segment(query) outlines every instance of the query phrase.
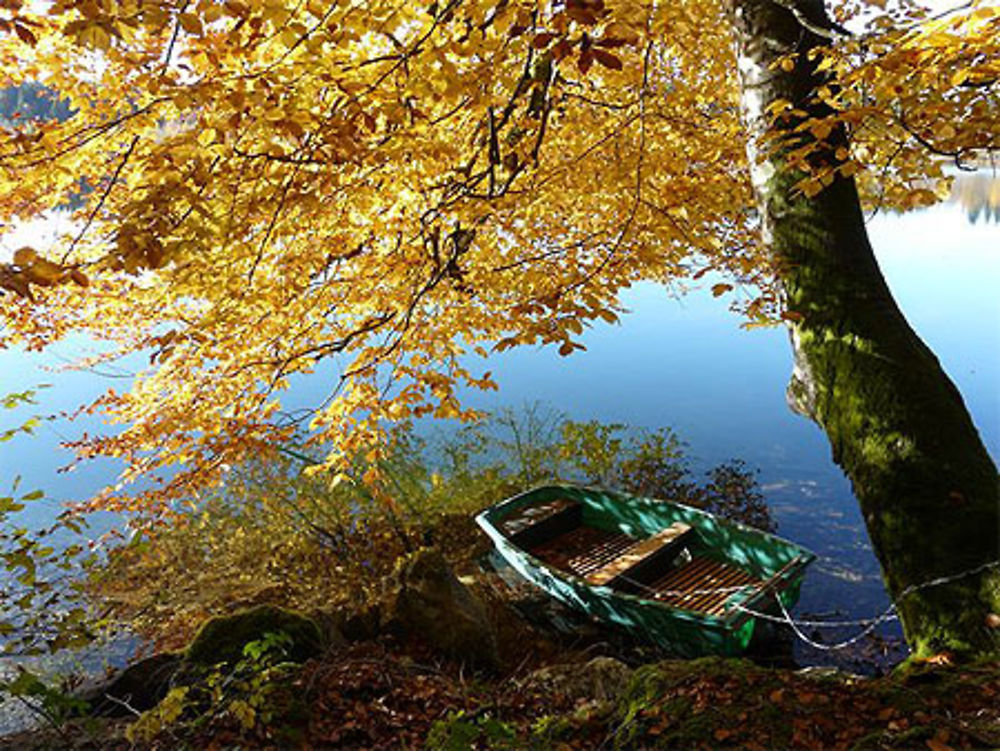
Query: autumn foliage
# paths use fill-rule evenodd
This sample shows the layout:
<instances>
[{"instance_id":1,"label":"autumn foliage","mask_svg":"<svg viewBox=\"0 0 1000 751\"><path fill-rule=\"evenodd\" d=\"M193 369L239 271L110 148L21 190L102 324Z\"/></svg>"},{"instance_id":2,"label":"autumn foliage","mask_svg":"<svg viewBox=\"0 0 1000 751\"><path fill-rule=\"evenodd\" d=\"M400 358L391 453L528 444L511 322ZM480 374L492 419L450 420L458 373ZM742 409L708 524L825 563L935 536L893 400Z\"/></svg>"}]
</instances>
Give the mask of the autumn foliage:
<instances>
[{"instance_id":1,"label":"autumn foliage","mask_svg":"<svg viewBox=\"0 0 1000 751\"><path fill-rule=\"evenodd\" d=\"M0 347L41 348L76 331L106 341L104 360L140 351L149 363L127 393L109 392L90 407L121 427L108 436L86 436L77 447L83 457L99 454L125 458L124 480L161 475L141 497L154 507L209 483L249 453L284 442L301 426L330 451L326 467L343 469L342 459L368 446L378 460L388 424L414 416L473 417L457 398L461 388L496 386L473 358L522 344L551 344L564 356L576 350L585 325L617 319L619 290L645 279L680 285L710 270L727 275L718 292L741 284L740 304L752 321L787 315L756 233L727 1L703 0L652 4L623 0L320 3L273 0L63 0L45 5L9 0L0 5L0 58L7 87L41 82L72 110L62 121L11 116L0 131L0 222L5 226L72 210L74 228L52 247L19 249L0 263ZM832 27L823 63L831 82L817 93L832 107L828 119L803 121L802 192L819 191L836 173L861 175L872 206L910 208L936 201L946 188L942 157L966 166L997 147L1000 9L976 0L938 18L911 2L842 2L836 19L862 30L848 37ZM328 379L331 398L297 421L281 420L281 395L297 376L313 373ZM830 164L810 154L841 121L853 140Z\"/></svg>"}]
</instances>

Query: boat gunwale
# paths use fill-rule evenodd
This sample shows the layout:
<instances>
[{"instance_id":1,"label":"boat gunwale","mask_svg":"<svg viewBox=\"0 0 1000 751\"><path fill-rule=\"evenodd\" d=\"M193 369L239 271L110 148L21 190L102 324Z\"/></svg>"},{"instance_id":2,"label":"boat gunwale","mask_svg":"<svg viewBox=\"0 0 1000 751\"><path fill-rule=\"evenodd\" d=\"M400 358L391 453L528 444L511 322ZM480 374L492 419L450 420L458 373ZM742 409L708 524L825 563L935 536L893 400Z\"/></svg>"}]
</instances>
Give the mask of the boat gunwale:
<instances>
[{"instance_id":1,"label":"boat gunwale","mask_svg":"<svg viewBox=\"0 0 1000 751\"><path fill-rule=\"evenodd\" d=\"M674 500L649 498L591 486L558 484L544 484L521 492L483 510L475 516L475 521L495 542L497 537L529 559L533 564L546 570L566 582L609 593L613 596L645 606L658 608L689 621L734 631L754 615L744 609L771 593L776 596L793 584L800 573L815 559L816 555L794 542L734 520L724 518ZM607 586L590 584L583 578L554 567L513 542L494 521L499 513L541 491L560 491L569 491L571 495L590 492L613 496L624 503L631 499L670 504L694 513L700 517L738 529L794 549L797 554L740 600L726 605L724 615L718 616L685 609L663 602L616 590Z\"/></svg>"}]
</instances>

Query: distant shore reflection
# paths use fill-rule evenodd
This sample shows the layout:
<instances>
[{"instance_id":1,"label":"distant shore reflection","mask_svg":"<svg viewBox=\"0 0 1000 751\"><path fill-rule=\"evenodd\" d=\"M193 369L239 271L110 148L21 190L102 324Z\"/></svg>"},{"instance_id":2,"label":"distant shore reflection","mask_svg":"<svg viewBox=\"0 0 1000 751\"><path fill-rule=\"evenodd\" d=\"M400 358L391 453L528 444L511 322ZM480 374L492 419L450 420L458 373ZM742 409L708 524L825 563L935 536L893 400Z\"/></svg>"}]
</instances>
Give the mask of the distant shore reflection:
<instances>
[{"instance_id":1,"label":"distant shore reflection","mask_svg":"<svg viewBox=\"0 0 1000 751\"><path fill-rule=\"evenodd\" d=\"M995 222L1000 224L1000 174L993 170L971 174L963 174L955 177L949 202L961 205L971 223L976 224L981 219L986 223Z\"/></svg>"}]
</instances>

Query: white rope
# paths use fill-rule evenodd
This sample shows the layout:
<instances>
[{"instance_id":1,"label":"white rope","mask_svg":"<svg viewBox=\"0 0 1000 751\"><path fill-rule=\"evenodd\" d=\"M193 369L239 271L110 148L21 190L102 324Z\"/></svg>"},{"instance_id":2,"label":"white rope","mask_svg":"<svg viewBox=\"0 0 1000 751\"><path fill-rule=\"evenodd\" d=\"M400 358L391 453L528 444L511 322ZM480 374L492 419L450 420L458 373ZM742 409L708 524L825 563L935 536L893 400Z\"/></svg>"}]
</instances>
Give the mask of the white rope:
<instances>
[{"instance_id":1,"label":"white rope","mask_svg":"<svg viewBox=\"0 0 1000 751\"><path fill-rule=\"evenodd\" d=\"M783 617L778 617L756 611L739 604L733 604L736 609L760 619L776 623L787 624L798 638L812 647L825 651L832 651L846 648L866 637L876 629L881 623L895 620L899 617L894 613L895 605L890 606L883 614L874 619L866 619L857 621L821 622L797 621L791 618L781 598L775 596ZM870 623L864 630L844 641L833 644L824 644L811 639L799 628L799 624L823 626L859 625L863 623Z\"/></svg>"},{"instance_id":2,"label":"white rope","mask_svg":"<svg viewBox=\"0 0 1000 751\"><path fill-rule=\"evenodd\" d=\"M757 611L738 603L733 603L729 606L766 621L788 625L796 636L802 641L819 650L828 651L843 649L856 643L870 634L882 623L898 620L897 607L895 602L879 615L873 618L833 621L796 620L791 617L780 597L776 593L775 598L782 613L781 617ZM753 589L754 585L745 585L720 588L687 591L659 590L620 574L621 579L649 592L654 597L676 597L685 598L696 595L720 593L732 593ZM802 632L801 627L818 628L842 628L852 626L866 626L861 632L841 642L833 644L823 644L812 639ZM943 576L905 588L898 597L900 601L917 591L953 582L1000 565L999 559L953 575Z\"/></svg>"},{"instance_id":3,"label":"white rope","mask_svg":"<svg viewBox=\"0 0 1000 751\"><path fill-rule=\"evenodd\" d=\"M747 584L747 585L734 586L710 589L682 590L657 590L641 583L622 576L621 578L660 596L680 597L681 598L707 594L728 593L732 594L738 592L755 589L756 585Z\"/></svg>"},{"instance_id":4,"label":"white rope","mask_svg":"<svg viewBox=\"0 0 1000 751\"><path fill-rule=\"evenodd\" d=\"M683 599L693 597L697 595L724 593L730 594L755 589L757 585L749 584L716 588L689 590L659 590L622 574L618 574L616 578L629 583L648 592L653 599L660 597L675 597Z\"/></svg>"},{"instance_id":5,"label":"white rope","mask_svg":"<svg viewBox=\"0 0 1000 751\"><path fill-rule=\"evenodd\" d=\"M851 621L809 621L792 619L780 597L775 597L782 614L781 618L768 614L759 612L738 603L732 604L736 609L766 621L787 624L798 638L816 649L831 651L845 648L859 641L869 635L882 623L898 619L896 603L892 603L882 614L874 618ZM811 639L801 631L800 626L815 627L839 627L868 624L866 628L854 636L836 644L822 644ZM898 599L900 601L917 591L944 584L950 583L1000 565L999 559L953 575L943 576L905 588Z\"/></svg>"},{"instance_id":6,"label":"white rope","mask_svg":"<svg viewBox=\"0 0 1000 751\"><path fill-rule=\"evenodd\" d=\"M940 577L918 585L912 585L903 590L899 597L900 601L911 593L930 587L952 582L981 572L987 569L1000 566L1000 560L995 560L954 575Z\"/></svg>"},{"instance_id":7,"label":"white rope","mask_svg":"<svg viewBox=\"0 0 1000 751\"><path fill-rule=\"evenodd\" d=\"M818 628L826 627L835 628L842 628L854 626L867 626L897 619L897 615L889 615L895 611L896 607L892 605L880 615L873 617L851 620L838 620L834 621L828 620L803 620L795 619L794 624L801 627ZM738 603L734 603L732 607L739 610L753 614L758 617L775 622L786 623L785 619L772 615L757 612Z\"/></svg>"}]
</instances>

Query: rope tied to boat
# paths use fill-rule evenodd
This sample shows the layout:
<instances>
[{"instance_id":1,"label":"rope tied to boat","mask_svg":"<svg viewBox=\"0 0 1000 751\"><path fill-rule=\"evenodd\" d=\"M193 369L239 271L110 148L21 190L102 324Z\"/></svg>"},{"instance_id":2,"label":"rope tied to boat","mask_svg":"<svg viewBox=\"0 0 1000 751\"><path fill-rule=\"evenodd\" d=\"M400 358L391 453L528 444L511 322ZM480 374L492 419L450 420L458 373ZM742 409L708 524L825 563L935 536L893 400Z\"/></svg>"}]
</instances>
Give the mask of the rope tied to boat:
<instances>
[{"instance_id":1,"label":"rope tied to boat","mask_svg":"<svg viewBox=\"0 0 1000 751\"><path fill-rule=\"evenodd\" d=\"M879 625L899 619L897 603L916 592L960 580L1000 565L1000 560L995 560L955 574L937 577L928 581L906 587L900 594L896 602L891 602L884 612L874 617L852 620L824 621L793 619L779 596L774 596L782 616L764 613L739 603L731 603L729 607L763 620L789 626L795 636L813 648L824 651L833 651L846 648L858 642L874 632ZM653 597L678 597L682 599L699 594L733 593L755 589L755 585L747 585L690 591L661 591L626 576L620 576L623 580L650 593ZM844 628L853 626L866 626L862 631L847 639L833 644L824 644L813 639L803 632L801 628Z\"/></svg>"},{"instance_id":2,"label":"rope tied to boat","mask_svg":"<svg viewBox=\"0 0 1000 751\"><path fill-rule=\"evenodd\" d=\"M846 648L860 641L872 633L881 623L898 620L898 616L895 612L895 604L891 605L882 615L872 619L861 619L854 621L831 622L827 621L804 621L792 619L780 597L775 597L782 614L782 618L748 608L738 603L734 604L734 608L763 620L788 625L795 636L813 648L824 651L833 651ZM864 624L868 623L867 627L857 634L845 640L832 644L825 644L812 639L801 630L800 626L819 627L840 627Z\"/></svg>"},{"instance_id":3,"label":"rope tied to boat","mask_svg":"<svg viewBox=\"0 0 1000 751\"><path fill-rule=\"evenodd\" d=\"M915 592L944 584L951 583L982 572L988 569L1000 566L1000 560L995 560L955 574L938 577L924 582L906 587L900 594L896 602L891 602L888 608L876 617L849 621L819 621L797 620L791 617L780 597L774 597L782 613L782 617L756 611L739 603L734 603L733 608L764 620L788 625L795 636L810 646L823 651L831 651L843 649L856 643L870 634L882 623L898 620L898 603ZM825 644L815 641L802 632L801 627L844 627L866 625L865 629L850 638L834 644Z\"/></svg>"}]
</instances>

